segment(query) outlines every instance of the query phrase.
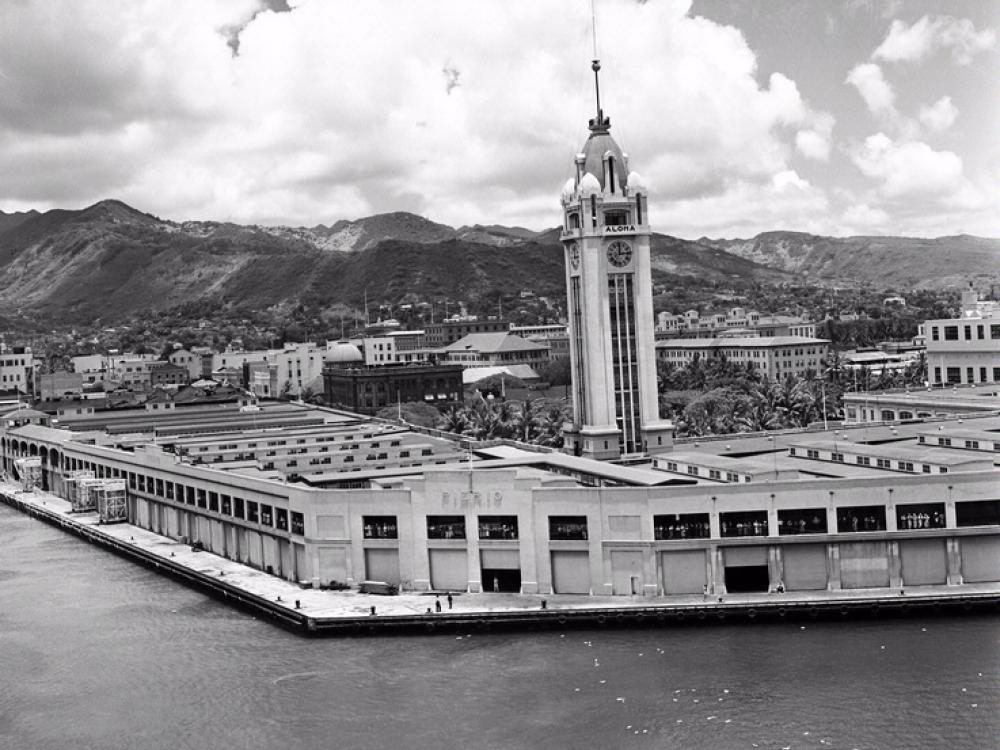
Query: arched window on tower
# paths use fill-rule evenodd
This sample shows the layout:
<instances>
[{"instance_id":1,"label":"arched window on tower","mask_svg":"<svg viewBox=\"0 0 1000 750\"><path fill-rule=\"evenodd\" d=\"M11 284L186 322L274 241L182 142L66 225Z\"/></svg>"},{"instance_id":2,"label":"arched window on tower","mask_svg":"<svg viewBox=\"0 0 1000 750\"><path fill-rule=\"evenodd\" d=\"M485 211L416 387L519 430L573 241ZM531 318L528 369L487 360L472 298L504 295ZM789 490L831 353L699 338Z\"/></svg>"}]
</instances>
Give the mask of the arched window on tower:
<instances>
[{"instance_id":1,"label":"arched window on tower","mask_svg":"<svg viewBox=\"0 0 1000 750\"><path fill-rule=\"evenodd\" d=\"M641 193L636 193L635 197L636 205L636 224L640 226L643 222L642 197Z\"/></svg>"},{"instance_id":2,"label":"arched window on tower","mask_svg":"<svg viewBox=\"0 0 1000 750\"><path fill-rule=\"evenodd\" d=\"M596 195L591 195L590 200L591 213L592 227L596 228L597 224L597 202Z\"/></svg>"},{"instance_id":3,"label":"arched window on tower","mask_svg":"<svg viewBox=\"0 0 1000 750\"><path fill-rule=\"evenodd\" d=\"M608 156L606 164L607 165L606 169L607 181L610 187L609 189L611 194L615 194L614 163L614 156Z\"/></svg>"},{"instance_id":4,"label":"arched window on tower","mask_svg":"<svg viewBox=\"0 0 1000 750\"><path fill-rule=\"evenodd\" d=\"M569 214L568 219L568 229L580 229L580 215L575 212Z\"/></svg>"}]
</instances>

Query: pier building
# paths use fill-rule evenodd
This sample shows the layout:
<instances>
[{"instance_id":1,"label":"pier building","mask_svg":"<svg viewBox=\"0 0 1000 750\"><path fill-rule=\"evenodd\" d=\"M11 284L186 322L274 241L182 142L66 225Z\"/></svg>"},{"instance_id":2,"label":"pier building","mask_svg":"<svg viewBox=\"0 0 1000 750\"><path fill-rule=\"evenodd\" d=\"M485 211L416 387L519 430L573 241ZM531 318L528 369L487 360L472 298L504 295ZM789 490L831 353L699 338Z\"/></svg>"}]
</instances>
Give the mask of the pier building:
<instances>
[{"instance_id":1,"label":"pier building","mask_svg":"<svg viewBox=\"0 0 1000 750\"><path fill-rule=\"evenodd\" d=\"M63 497L77 471L126 482L128 519L136 525L308 586L380 580L411 590L502 590L549 594L659 595L753 591L914 587L1000 580L1000 416L945 421L685 441L673 453L625 465L507 443L479 443L324 408L268 403L251 413L234 404L132 416L108 414L103 425L75 422L72 430L30 424L6 427L0 434L2 469L14 478L24 457L40 459L40 487Z\"/></svg>"}]
</instances>

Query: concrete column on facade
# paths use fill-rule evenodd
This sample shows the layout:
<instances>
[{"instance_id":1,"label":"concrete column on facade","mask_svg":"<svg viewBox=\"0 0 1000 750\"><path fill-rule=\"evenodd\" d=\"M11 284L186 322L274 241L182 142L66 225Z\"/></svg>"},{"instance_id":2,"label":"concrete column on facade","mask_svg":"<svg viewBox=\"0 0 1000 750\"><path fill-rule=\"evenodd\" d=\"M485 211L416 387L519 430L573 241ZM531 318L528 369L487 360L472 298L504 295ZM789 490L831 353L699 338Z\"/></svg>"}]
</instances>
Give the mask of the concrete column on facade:
<instances>
[{"instance_id":1,"label":"concrete column on facade","mask_svg":"<svg viewBox=\"0 0 1000 750\"><path fill-rule=\"evenodd\" d=\"M525 531L534 528L530 518L518 517L519 538L518 543L521 574L521 594L534 594L541 593L539 589L539 579L537 555L536 535L526 535Z\"/></svg>"},{"instance_id":2,"label":"concrete column on facade","mask_svg":"<svg viewBox=\"0 0 1000 750\"><path fill-rule=\"evenodd\" d=\"M889 541L887 544L887 552L889 567L889 584L890 588L901 588L903 583L899 545L898 541Z\"/></svg>"},{"instance_id":3,"label":"concrete column on facade","mask_svg":"<svg viewBox=\"0 0 1000 750\"><path fill-rule=\"evenodd\" d=\"M312 544L307 544L305 555L307 570L303 571L299 571L299 576L304 580L309 580L312 588L318 588L320 584L319 571L320 573L319 550L318 545ZM348 553L346 562L347 574L346 584L351 585L355 583L355 579L352 575L352 562L351 555Z\"/></svg>"},{"instance_id":4,"label":"concrete column on facade","mask_svg":"<svg viewBox=\"0 0 1000 750\"><path fill-rule=\"evenodd\" d=\"M840 562L839 545L835 543L827 544L828 583L827 590L834 591L841 589L841 569Z\"/></svg>"},{"instance_id":5,"label":"concrete column on facade","mask_svg":"<svg viewBox=\"0 0 1000 750\"><path fill-rule=\"evenodd\" d=\"M610 551L604 549L600 539L595 538L596 534L590 534L590 539L588 545L591 579L591 594L609 596L613 594L612 572ZM600 526L591 525L590 528L600 528Z\"/></svg>"},{"instance_id":6,"label":"concrete column on facade","mask_svg":"<svg viewBox=\"0 0 1000 750\"><path fill-rule=\"evenodd\" d=\"M651 544L643 550L643 596L657 596L660 592L660 579L657 562L657 553L655 548Z\"/></svg>"},{"instance_id":7,"label":"concrete column on facade","mask_svg":"<svg viewBox=\"0 0 1000 750\"><path fill-rule=\"evenodd\" d=\"M717 539L721 537L721 527L719 517L719 513L713 508L710 514L710 538Z\"/></svg>"},{"instance_id":8,"label":"concrete column on facade","mask_svg":"<svg viewBox=\"0 0 1000 750\"><path fill-rule=\"evenodd\" d=\"M472 593L482 593L482 579L478 531L478 519L476 515L467 516L466 526L467 530L467 561L468 569L467 592Z\"/></svg>"},{"instance_id":9,"label":"concrete column on facade","mask_svg":"<svg viewBox=\"0 0 1000 750\"><path fill-rule=\"evenodd\" d=\"M957 520L955 503L951 498L951 486L948 487L949 493L949 498L945 505L945 520L947 528L957 528Z\"/></svg>"},{"instance_id":10,"label":"concrete column on facade","mask_svg":"<svg viewBox=\"0 0 1000 750\"><path fill-rule=\"evenodd\" d=\"M773 506L774 494L771 495L772 506L767 511L768 532L768 536L778 537L779 531L777 510Z\"/></svg>"},{"instance_id":11,"label":"concrete column on facade","mask_svg":"<svg viewBox=\"0 0 1000 750\"><path fill-rule=\"evenodd\" d=\"M837 533L837 520L835 502L834 491L829 492L830 499L827 511L827 527L828 533Z\"/></svg>"},{"instance_id":12,"label":"concrete column on facade","mask_svg":"<svg viewBox=\"0 0 1000 750\"><path fill-rule=\"evenodd\" d=\"M412 558L413 564L411 582L413 590L420 591L427 591L431 590L429 551L426 539L414 535L412 542ZM400 562L402 570L402 550L400 550Z\"/></svg>"},{"instance_id":13,"label":"concrete column on facade","mask_svg":"<svg viewBox=\"0 0 1000 750\"><path fill-rule=\"evenodd\" d=\"M711 549L711 576L710 593L720 596L727 593L725 582L724 554L722 549L716 546Z\"/></svg>"},{"instance_id":14,"label":"concrete column on facade","mask_svg":"<svg viewBox=\"0 0 1000 750\"><path fill-rule=\"evenodd\" d=\"M886 506L886 531L893 532L898 530L897 521L897 516L895 508L894 488L888 488L888 500Z\"/></svg>"},{"instance_id":15,"label":"concrete column on facade","mask_svg":"<svg viewBox=\"0 0 1000 750\"><path fill-rule=\"evenodd\" d=\"M771 545L768 550L769 590L776 591L779 584L783 584L784 576L782 545Z\"/></svg>"},{"instance_id":16,"label":"concrete column on facade","mask_svg":"<svg viewBox=\"0 0 1000 750\"><path fill-rule=\"evenodd\" d=\"M961 543L959 539L954 537L948 537L946 541L947 576L946 581L948 585L962 585L964 581L962 573Z\"/></svg>"}]
</instances>

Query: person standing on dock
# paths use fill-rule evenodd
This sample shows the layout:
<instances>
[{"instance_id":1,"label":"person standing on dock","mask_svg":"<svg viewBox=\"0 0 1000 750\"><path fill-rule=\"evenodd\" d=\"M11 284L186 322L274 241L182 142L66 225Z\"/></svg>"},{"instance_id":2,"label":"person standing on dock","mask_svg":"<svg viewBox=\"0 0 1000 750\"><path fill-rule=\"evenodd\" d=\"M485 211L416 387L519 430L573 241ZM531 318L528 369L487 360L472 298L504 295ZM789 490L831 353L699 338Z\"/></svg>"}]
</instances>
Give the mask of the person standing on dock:
<instances>
[{"instance_id":1,"label":"person standing on dock","mask_svg":"<svg viewBox=\"0 0 1000 750\"><path fill-rule=\"evenodd\" d=\"M449 609L450 611L453 607L453 597L450 591L447 595L448 610Z\"/></svg>"},{"instance_id":2,"label":"person standing on dock","mask_svg":"<svg viewBox=\"0 0 1000 750\"><path fill-rule=\"evenodd\" d=\"M436 596L435 603L435 610L437 613L441 613L442 609L441 601L440 601L439 597Z\"/></svg>"}]
</instances>

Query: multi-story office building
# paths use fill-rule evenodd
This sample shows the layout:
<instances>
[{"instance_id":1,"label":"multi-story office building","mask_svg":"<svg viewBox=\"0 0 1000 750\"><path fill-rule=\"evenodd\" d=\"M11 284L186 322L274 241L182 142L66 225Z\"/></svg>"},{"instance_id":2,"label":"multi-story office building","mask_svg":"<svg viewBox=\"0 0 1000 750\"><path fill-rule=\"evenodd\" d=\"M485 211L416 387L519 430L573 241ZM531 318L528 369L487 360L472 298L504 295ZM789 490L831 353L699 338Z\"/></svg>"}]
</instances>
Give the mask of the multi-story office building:
<instances>
[{"instance_id":1,"label":"multi-story office building","mask_svg":"<svg viewBox=\"0 0 1000 750\"><path fill-rule=\"evenodd\" d=\"M926 321L919 332L926 344L928 380L932 385L1000 383L1000 303L979 300L977 293L970 288L962 294L962 314L960 318L931 320Z\"/></svg>"},{"instance_id":2,"label":"multi-story office building","mask_svg":"<svg viewBox=\"0 0 1000 750\"><path fill-rule=\"evenodd\" d=\"M733 363L750 364L772 379L782 378L787 375L802 376L810 371L818 375L824 370L829 344L828 340L811 338L785 336L778 337L721 338L711 339L674 339L657 341L656 348L658 359L678 367L688 365L697 357L704 361L710 358L723 356Z\"/></svg>"}]
</instances>

